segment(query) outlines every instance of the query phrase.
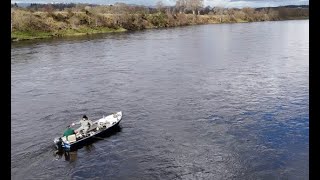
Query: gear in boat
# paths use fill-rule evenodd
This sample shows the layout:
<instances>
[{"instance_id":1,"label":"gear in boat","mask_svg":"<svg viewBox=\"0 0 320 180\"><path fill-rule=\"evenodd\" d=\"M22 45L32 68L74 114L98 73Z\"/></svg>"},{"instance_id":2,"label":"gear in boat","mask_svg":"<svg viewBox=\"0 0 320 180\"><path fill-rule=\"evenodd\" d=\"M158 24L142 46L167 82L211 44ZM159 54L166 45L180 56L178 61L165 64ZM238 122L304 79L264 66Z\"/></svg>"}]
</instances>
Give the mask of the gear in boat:
<instances>
[{"instance_id":1,"label":"gear in boat","mask_svg":"<svg viewBox=\"0 0 320 180\"><path fill-rule=\"evenodd\" d=\"M110 132L118 126L122 118L122 113L120 110L119 112L111 114L111 115L104 117L93 122L85 115L83 117L79 122L75 122L68 126L61 137L57 137L54 139L54 143L58 151L69 151L76 148L78 146L82 145L87 142L91 139L100 135ZM80 127L75 130L74 129L70 128L80 123Z\"/></svg>"}]
</instances>

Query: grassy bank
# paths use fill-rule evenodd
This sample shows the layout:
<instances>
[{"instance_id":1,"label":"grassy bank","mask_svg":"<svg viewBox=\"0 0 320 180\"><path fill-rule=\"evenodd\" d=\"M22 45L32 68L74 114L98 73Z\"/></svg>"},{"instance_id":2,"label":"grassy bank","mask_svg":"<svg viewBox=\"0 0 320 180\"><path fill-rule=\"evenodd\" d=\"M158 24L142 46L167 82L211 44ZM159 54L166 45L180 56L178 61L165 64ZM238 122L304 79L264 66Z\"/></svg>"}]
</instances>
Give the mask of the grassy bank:
<instances>
[{"instance_id":1,"label":"grassy bank","mask_svg":"<svg viewBox=\"0 0 320 180\"><path fill-rule=\"evenodd\" d=\"M263 21L290 20L293 19L308 19L309 15L309 8L265 8L255 9L251 8L235 9L219 9L205 10L199 11L196 15L187 11L183 12L178 12L174 9L164 8L153 9L141 7L134 7L123 6L119 7L109 6L82 6L78 5L70 8L61 8L59 9L44 5L43 7L37 8L22 8L12 7L12 28L11 37L12 41L24 40L44 38L70 36L103 33L131 31L154 28L172 27L202 24L231 23L237 23Z\"/></svg>"},{"instance_id":2,"label":"grassy bank","mask_svg":"<svg viewBox=\"0 0 320 180\"><path fill-rule=\"evenodd\" d=\"M103 33L122 32L127 31L127 30L123 28L113 29L106 27L99 27L95 28L81 27L82 28L74 29L64 29L54 32L46 32L33 30L21 31L16 30L11 33L11 40L13 41L26 40L37 39L50 38L57 37L74 36L85 35Z\"/></svg>"}]
</instances>

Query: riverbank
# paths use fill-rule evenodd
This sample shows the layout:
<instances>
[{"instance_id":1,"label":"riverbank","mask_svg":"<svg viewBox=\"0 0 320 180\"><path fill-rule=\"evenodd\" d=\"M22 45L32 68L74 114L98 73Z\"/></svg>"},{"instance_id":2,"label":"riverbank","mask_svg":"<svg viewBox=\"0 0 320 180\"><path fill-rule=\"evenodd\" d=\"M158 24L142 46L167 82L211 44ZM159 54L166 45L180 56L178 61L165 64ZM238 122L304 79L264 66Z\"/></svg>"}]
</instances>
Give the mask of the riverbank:
<instances>
[{"instance_id":1,"label":"riverbank","mask_svg":"<svg viewBox=\"0 0 320 180\"><path fill-rule=\"evenodd\" d=\"M76 36L80 36L93 34L104 33L108 33L123 32L127 31L126 29L122 28L114 29L102 27L94 28L88 28L83 27L83 28L73 29L69 29L61 30L56 32L52 32L32 31L13 31L11 34L11 41L15 41L28 40L37 39L52 38L57 37Z\"/></svg>"},{"instance_id":2,"label":"riverbank","mask_svg":"<svg viewBox=\"0 0 320 180\"><path fill-rule=\"evenodd\" d=\"M265 21L289 20L298 19L309 19L309 10L306 8L265 8L255 9L251 8L235 9L218 9L200 13L200 10L197 14L171 11L167 9L160 9L153 11L145 9L116 9L105 6L98 6L94 7L84 6L78 6L73 8L65 8L61 10L53 9L40 9L12 8L12 23L11 40L15 41L48 38L70 36L75 36L102 33L107 33L142 30L145 29L174 27L192 25L226 23L239 23Z\"/></svg>"}]
</instances>

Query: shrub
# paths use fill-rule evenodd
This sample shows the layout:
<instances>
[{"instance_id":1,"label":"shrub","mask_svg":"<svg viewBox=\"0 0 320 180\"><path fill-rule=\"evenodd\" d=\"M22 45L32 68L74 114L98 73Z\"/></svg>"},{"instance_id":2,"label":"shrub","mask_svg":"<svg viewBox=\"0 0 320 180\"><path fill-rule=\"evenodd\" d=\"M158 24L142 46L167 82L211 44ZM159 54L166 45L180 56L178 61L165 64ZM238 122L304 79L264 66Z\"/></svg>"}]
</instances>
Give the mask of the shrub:
<instances>
[{"instance_id":1,"label":"shrub","mask_svg":"<svg viewBox=\"0 0 320 180\"><path fill-rule=\"evenodd\" d=\"M158 27L167 27L167 15L161 12L157 12L159 13L153 14L150 16L149 17L149 22L151 22L153 26Z\"/></svg>"}]
</instances>

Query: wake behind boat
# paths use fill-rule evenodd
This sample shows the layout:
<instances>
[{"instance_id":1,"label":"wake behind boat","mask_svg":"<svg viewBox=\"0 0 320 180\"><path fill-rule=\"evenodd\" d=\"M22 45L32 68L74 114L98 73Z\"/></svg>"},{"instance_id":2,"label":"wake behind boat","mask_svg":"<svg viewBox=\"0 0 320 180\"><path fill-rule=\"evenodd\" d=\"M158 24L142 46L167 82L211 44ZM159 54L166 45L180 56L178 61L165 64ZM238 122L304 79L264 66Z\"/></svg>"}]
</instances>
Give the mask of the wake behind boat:
<instances>
[{"instance_id":1,"label":"wake behind boat","mask_svg":"<svg viewBox=\"0 0 320 180\"><path fill-rule=\"evenodd\" d=\"M63 150L68 151L73 150L82 145L93 139L100 138L98 137L109 132L111 132L117 128L122 118L122 111L118 112L94 121L86 131L80 130L79 129L73 134L65 136L59 137L54 138L54 143L56 147L59 151Z\"/></svg>"}]
</instances>

